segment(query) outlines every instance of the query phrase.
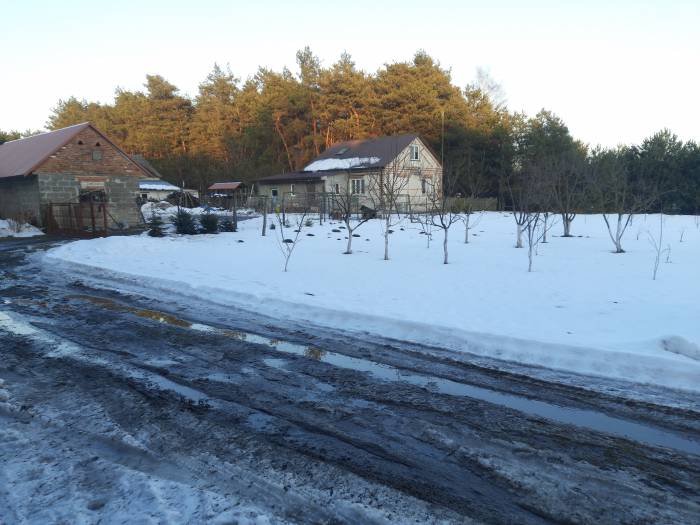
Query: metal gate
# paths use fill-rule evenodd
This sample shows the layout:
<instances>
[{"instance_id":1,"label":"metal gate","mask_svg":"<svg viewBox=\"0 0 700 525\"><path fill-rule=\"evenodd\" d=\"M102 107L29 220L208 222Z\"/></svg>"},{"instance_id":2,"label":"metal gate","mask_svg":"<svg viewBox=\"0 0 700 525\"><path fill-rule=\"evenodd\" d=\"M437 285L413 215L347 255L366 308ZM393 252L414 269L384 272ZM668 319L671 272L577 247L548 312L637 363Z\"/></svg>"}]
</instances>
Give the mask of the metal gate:
<instances>
[{"instance_id":1,"label":"metal gate","mask_svg":"<svg viewBox=\"0 0 700 525\"><path fill-rule=\"evenodd\" d=\"M77 203L52 203L44 206L43 215L47 234L87 237L107 236L108 232L107 225L107 203L89 201Z\"/></svg>"}]
</instances>

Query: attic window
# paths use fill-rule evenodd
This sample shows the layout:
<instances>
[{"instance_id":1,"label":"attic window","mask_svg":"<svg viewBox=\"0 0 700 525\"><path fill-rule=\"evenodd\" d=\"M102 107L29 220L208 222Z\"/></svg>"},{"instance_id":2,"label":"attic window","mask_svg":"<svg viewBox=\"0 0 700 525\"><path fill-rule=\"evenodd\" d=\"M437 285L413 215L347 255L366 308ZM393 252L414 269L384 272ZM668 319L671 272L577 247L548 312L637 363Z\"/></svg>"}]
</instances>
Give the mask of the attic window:
<instances>
[{"instance_id":1,"label":"attic window","mask_svg":"<svg viewBox=\"0 0 700 525\"><path fill-rule=\"evenodd\" d=\"M92 160L94 161L98 161L102 159L102 151L100 150L93 150L92 153Z\"/></svg>"},{"instance_id":2,"label":"attic window","mask_svg":"<svg viewBox=\"0 0 700 525\"><path fill-rule=\"evenodd\" d=\"M342 147L342 148L338 150L335 154L336 155L342 155L347 152L350 148L348 147Z\"/></svg>"},{"instance_id":3,"label":"attic window","mask_svg":"<svg viewBox=\"0 0 700 525\"><path fill-rule=\"evenodd\" d=\"M411 145L410 150L410 157L411 161L418 161L419 159L419 147L416 145Z\"/></svg>"}]
</instances>

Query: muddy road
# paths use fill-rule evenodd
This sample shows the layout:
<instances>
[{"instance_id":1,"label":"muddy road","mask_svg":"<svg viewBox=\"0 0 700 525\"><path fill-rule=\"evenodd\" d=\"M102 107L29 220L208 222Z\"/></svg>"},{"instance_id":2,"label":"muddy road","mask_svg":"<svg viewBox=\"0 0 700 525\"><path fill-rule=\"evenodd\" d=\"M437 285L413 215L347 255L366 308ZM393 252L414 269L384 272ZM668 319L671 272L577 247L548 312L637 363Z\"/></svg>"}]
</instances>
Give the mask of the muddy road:
<instances>
[{"instance_id":1,"label":"muddy road","mask_svg":"<svg viewBox=\"0 0 700 525\"><path fill-rule=\"evenodd\" d=\"M52 241L0 241L0 523L663 523L700 523L700 398L689 393L590 378L525 367L361 334L317 329L310 319L291 326L247 312L140 288L139 284L52 268L40 257Z\"/></svg>"}]
</instances>

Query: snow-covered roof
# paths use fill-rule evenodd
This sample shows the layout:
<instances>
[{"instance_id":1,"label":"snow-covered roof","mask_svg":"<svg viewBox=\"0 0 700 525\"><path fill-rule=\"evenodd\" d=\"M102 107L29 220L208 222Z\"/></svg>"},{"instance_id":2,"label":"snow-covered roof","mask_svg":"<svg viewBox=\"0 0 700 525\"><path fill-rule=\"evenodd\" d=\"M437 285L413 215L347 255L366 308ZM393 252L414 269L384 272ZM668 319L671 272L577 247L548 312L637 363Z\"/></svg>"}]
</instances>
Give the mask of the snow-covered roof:
<instances>
[{"instance_id":1,"label":"snow-covered roof","mask_svg":"<svg viewBox=\"0 0 700 525\"><path fill-rule=\"evenodd\" d=\"M146 191L178 191L181 189L176 186L165 181L157 180L140 180L139 183L139 189Z\"/></svg>"},{"instance_id":2,"label":"snow-covered roof","mask_svg":"<svg viewBox=\"0 0 700 525\"><path fill-rule=\"evenodd\" d=\"M378 157L353 157L349 158L329 158L317 160L306 166L303 171L321 171L340 170L353 169L368 168L379 163L381 159Z\"/></svg>"}]
</instances>

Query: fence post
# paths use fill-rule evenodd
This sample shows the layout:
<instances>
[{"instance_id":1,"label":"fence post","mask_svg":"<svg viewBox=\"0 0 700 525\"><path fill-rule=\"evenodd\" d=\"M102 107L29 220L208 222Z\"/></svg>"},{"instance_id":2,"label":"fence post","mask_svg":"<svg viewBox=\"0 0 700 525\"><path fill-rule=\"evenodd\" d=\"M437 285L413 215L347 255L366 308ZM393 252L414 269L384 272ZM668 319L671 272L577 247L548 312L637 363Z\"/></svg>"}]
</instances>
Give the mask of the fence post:
<instances>
[{"instance_id":1,"label":"fence post","mask_svg":"<svg viewBox=\"0 0 700 525\"><path fill-rule=\"evenodd\" d=\"M107 235L108 230L107 225L107 212L106 207L107 209L107 203L103 203L102 205L103 217L103 227L105 234L106 237Z\"/></svg>"},{"instance_id":2,"label":"fence post","mask_svg":"<svg viewBox=\"0 0 700 525\"><path fill-rule=\"evenodd\" d=\"M94 204L92 200L90 200L90 209L91 217L92 235L95 236L96 232L96 225L94 208Z\"/></svg>"}]
</instances>

